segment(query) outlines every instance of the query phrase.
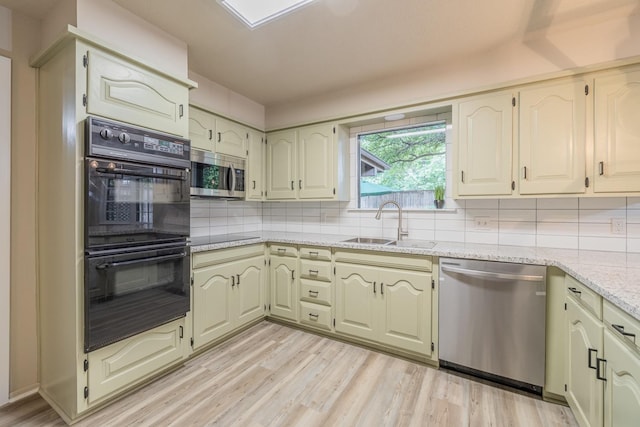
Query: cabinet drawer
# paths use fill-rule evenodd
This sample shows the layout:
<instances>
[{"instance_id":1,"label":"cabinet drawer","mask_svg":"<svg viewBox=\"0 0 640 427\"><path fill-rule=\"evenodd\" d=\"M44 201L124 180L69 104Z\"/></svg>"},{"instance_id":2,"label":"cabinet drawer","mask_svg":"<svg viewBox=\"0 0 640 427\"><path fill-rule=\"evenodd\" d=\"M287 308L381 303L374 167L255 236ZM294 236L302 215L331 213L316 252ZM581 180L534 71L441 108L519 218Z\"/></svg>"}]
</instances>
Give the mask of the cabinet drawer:
<instances>
[{"instance_id":1,"label":"cabinet drawer","mask_svg":"<svg viewBox=\"0 0 640 427\"><path fill-rule=\"evenodd\" d=\"M331 263L324 261L315 261L303 259L304 260L300 260L300 277L315 280L327 281L331 282Z\"/></svg>"},{"instance_id":2,"label":"cabinet drawer","mask_svg":"<svg viewBox=\"0 0 640 427\"><path fill-rule=\"evenodd\" d=\"M273 255L293 257L297 257L298 253L297 248L294 246L272 244L269 247L269 252Z\"/></svg>"},{"instance_id":3,"label":"cabinet drawer","mask_svg":"<svg viewBox=\"0 0 640 427\"><path fill-rule=\"evenodd\" d=\"M616 336L633 346L640 352L640 322L628 315L608 301L604 300L603 309L603 318L606 325L610 326Z\"/></svg>"},{"instance_id":4,"label":"cabinet drawer","mask_svg":"<svg viewBox=\"0 0 640 427\"><path fill-rule=\"evenodd\" d=\"M567 294L572 296L595 315L600 320L602 320L602 297L569 275L565 275L565 283Z\"/></svg>"},{"instance_id":5,"label":"cabinet drawer","mask_svg":"<svg viewBox=\"0 0 640 427\"><path fill-rule=\"evenodd\" d=\"M399 268L405 270L427 271L432 271L432 256L404 254L396 254L366 251L348 250L335 250L335 262L357 264L379 267Z\"/></svg>"},{"instance_id":6,"label":"cabinet drawer","mask_svg":"<svg viewBox=\"0 0 640 427\"><path fill-rule=\"evenodd\" d=\"M300 300L321 304L332 305L331 283L301 279L300 282Z\"/></svg>"},{"instance_id":7,"label":"cabinet drawer","mask_svg":"<svg viewBox=\"0 0 640 427\"><path fill-rule=\"evenodd\" d=\"M264 256L264 246L260 244L258 245L243 246L235 248L214 250L210 251L198 252L192 254L192 268L196 269L213 265L221 264L240 259L246 259L258 256Z\"/></svg>"},{"instance_id":8,"label":"cabinet drawer","mask_svg":"<svg viewBox=\"0 0 640 427\"><path fill-rule=\"evenodd\" d=\"M300 322L303 324L327 330L331 330L332 315L331 314L331 307L324 306L316 304L304 302L300 302Z\"/></svg>"},{"instance_id":9,"label":"cabinet drawer","mask_svg":"<svg viewBox=\"0 0 640 427\"><path fill-rule=\"evenodd\" d=\"M320 248L300 247L300 257L307 259L318 260L331 261L331 250L326 248Z\"/></svg>"}]
</instances>

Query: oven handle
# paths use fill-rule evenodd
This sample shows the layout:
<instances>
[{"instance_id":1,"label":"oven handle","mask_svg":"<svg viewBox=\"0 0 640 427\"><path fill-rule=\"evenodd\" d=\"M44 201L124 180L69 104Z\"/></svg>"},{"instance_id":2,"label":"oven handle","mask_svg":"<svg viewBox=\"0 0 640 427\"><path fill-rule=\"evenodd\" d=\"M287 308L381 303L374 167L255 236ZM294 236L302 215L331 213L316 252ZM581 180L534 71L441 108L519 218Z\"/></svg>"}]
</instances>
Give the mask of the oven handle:
<instances>
[{"instance_id":1,"label":"oven handle","mask_svg":"<svg viewBox=\"0 0 640 427\"><path fill-rule=\"evenodd\" d=\"M125 175L142 177L155 178L185 181L183 180L187 179L183 176L177 176L168 174L156 173L150 173L138 172L133 170L125 169L116 169L100 168L95 169L97 172L113 174L121 174Z\"/></svg>"},{"instance_id":2,"label":"oven handle","mask_svg":"<svg viewBox=\"0 0 640 427\"><path fill-rule=\"evenodd\" d=\"M101 270L113 267L116 267L148 262L161 261L184 258L188 254L185 252L181 252L183 253L177 254L160 256L148 258L144 258L126 261L107 263L101 264L95 267L96 269Z\"/></svg>"}]
</instances>

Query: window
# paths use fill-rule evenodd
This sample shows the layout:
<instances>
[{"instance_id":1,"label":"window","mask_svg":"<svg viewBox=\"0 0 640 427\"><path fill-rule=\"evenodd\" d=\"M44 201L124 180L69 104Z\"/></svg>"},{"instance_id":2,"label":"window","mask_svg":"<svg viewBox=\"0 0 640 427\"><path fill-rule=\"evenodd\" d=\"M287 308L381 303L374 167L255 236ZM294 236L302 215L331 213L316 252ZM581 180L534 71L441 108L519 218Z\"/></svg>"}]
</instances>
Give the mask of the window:
<instances>
[{"instance_id":1,"label":"window","mask_svg":"<svg viewBox=\"0 0 640 427\"><path fill-rule=\"evenodd\" d=\"M446 180L446 122L436 122L422 125L374 132L358 135L360 157L359 208L378 208L383 201L394 200L404 208L434 208L434 190L438 187L444 187Z\"/></svg>"}]
</instances>

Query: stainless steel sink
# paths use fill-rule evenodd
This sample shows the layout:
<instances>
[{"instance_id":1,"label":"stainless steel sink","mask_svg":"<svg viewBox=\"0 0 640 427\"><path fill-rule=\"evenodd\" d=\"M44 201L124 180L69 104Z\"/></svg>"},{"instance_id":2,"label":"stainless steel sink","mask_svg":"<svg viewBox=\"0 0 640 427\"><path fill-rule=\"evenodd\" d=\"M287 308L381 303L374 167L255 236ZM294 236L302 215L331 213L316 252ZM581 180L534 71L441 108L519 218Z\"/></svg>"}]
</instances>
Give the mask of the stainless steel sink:
<instances>
[{"instance_id":1,"label":"stainless steel sink","mask_svg":"<svg viewBox=\"0 0 640 427\"><path fill-rule=\"evenodd\" d=\"M379 238L358 237L345 240L342 242L353 243L366 244L381 245L388 246L397 244L395 240Z\"/></svg>"}]
</instances>

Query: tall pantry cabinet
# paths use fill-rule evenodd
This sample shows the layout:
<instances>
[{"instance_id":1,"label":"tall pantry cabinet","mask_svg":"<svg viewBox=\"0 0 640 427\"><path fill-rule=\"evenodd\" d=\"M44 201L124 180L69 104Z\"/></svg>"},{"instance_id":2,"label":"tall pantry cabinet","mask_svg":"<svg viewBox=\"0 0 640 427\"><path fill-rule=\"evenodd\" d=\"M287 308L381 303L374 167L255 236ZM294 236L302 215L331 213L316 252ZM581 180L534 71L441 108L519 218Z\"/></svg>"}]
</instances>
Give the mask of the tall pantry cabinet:
<instances>
[{"instance_id":1,"label":"tall pantry cabinet","mask_svg":"<svg viewBox=\"0 0 640 427\"><path fill-rule=\"evenodd\" d=\"M188 91L195 83L158 72L146 65L104 48L71 26L66 35L34 59L31 65L38 68L38 136L37 180L39 347L40 395L69 423L125 391L180 362L188 353L189 320L182 318L89 353L84 353L84 136L85 120L88 115L96 115L186 137L188 133Z\"/></svg>"}]
</instances>

